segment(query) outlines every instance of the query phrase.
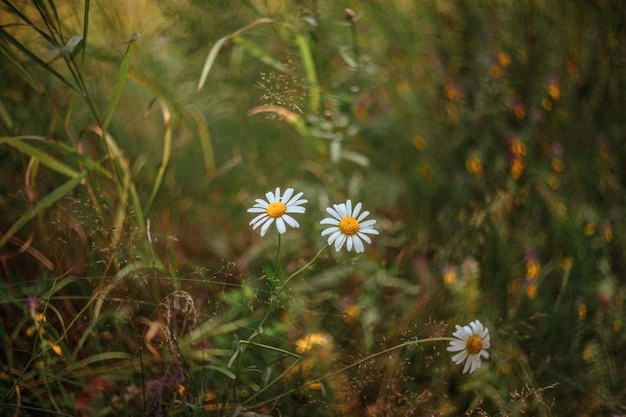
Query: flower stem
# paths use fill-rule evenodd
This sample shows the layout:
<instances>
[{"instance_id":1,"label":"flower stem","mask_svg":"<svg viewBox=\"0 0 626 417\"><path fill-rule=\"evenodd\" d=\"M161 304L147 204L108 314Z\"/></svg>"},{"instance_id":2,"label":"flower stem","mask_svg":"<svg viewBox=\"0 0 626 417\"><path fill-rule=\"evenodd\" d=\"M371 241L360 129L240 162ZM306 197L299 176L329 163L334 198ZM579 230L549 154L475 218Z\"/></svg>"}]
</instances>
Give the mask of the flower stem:
<instances>
[{"instance_id":1,"label":"flower stem","mask_svg":"<svg viewBox=\"0 0 626 417\"><path fill-rule=\"evenodd\" d=\"M277 395L267 400L254 404L257 406L273 402L281 398L320 382L324 381L349 370L362 364L370 361L378 357L382 356L409 346L414 346L421 343L430 342L447 342L457 340L451 337L432 337L434 338L420 339L415 339L390 347L369 355L342 368L325 375L306 382L297 387ZM244 405L252 399L252 397L242 404ZM258 396L259 392L253 398Z\"/></svg>"},{"instance_id":2,"label":"flower stem","mask_svg":"<svg viewBox=\"0 0 626 417\"><path fill-rule=\"evenodd\" d=\"M327 243L324 247L319 250L316 254L309 262L299 269L291 274L283 283L278 289L278 291L282 291L285 287L290 281L290 280L298 275L302 272L310 267L321 255L329 246Z\"/></svg>"},{"instance_id":3,"label":"flower stem","mask_svg":"<svg viewBox=\"0 0 626 417\"><path fill-rule=\"evenodd\" d=\"M279 254L281 246L281 235L279 232L278 237L278 239L277 248L274 261L273 267L275 276L278 275L278 264Z\"/></svg>"}]
</instances>

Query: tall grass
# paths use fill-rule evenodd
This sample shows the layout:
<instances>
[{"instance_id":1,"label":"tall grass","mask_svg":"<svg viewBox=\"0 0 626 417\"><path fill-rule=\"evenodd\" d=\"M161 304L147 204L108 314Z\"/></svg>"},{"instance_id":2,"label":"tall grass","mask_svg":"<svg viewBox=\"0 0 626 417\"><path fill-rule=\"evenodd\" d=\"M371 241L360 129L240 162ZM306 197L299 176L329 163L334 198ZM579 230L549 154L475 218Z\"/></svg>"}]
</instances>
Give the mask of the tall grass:
<instances>
[{"instance_id":1,"label":"tall grass","mask_svg":"<svg viewBox=\"0 0 626 417\"><path fill-rule=\"evenodd\" d=\"M624 139L625 9L619 1L559 2L371 1L355 5L332 2L146 2L120 3L0 1L0 263L3 279L0 283L0 408L9 415L386 415L593 416L626 414L623 369L625 269ZM368 207L380 233L361 255L325 247L320 224L325 208L350 198ZM262 238L249 227L248 207L275 187L295 187L308 200L306 214L298 216L299 227L277 237L273 228ZM490 356L475 373L463 374L442 345L455 326L480 318L491 334Z\"/></svg>"}]
</instances>

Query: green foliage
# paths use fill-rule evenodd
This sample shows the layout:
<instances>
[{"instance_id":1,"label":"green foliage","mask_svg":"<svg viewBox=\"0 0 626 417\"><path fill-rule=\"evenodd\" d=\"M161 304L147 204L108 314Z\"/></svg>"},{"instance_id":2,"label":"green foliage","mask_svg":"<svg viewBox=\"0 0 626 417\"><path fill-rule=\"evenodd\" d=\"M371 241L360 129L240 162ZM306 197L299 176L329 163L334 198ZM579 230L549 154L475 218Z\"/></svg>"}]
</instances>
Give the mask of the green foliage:
<instances>
[{"instance_id":1,"label":"green foliage","mask_svg":"<svg viewBox=\"0 0 626 417\"><path fill-rule=\"evenodd\" d=\"M218 416L391 415L493 416L626 415L624 377L626 265L625 137L626 9L616 0L576 3L561 1L504 2L373 0L356 5L325 1L179 1L117 3L0 0L0 353L0 408L11 415L199 415ZM326 207L349 198L367 207L379 233L363 254L333 250L319 234ZM263 239L249 227L253 202L275 187L293 187L308 200L300 225L277 237L274 226ZM491 336L490 356L475 373L463 374L444 348L455 326L477 319L486 325Z\"/></svg>"}]
</instances>

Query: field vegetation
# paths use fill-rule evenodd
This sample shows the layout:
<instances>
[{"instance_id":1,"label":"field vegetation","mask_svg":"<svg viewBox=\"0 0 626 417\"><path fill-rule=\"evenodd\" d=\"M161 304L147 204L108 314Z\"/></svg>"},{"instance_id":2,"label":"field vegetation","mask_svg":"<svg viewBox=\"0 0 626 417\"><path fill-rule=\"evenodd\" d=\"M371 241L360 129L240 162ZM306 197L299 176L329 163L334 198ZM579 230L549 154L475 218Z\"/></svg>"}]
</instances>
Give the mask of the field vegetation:
<instances>
[{"instance_id":1,"label":"field vegetation","mask_svg":"<svg viewBox=\"0 0 626 417\"><path fill-rule=\"evenodd\" d=\"M586 416L626 416L626 25L626 7L621 0L558 1L372 0L356 2L320 0L156 1L0 0L0 409L5 416Z\"/></svg>"}]
</instances>

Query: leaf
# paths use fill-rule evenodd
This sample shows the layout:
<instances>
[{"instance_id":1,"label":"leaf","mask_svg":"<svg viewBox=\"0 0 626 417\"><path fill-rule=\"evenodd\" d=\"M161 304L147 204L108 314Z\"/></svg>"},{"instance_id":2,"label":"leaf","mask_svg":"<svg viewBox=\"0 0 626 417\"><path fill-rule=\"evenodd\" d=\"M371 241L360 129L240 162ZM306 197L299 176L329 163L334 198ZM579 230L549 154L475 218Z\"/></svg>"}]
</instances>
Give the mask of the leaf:
<instances>
[{"instance_id":1,"label":"leaf","mask_svg":"<svg viewBox=\"0 0 626 417\"><path fill-rule=\"evenodd\" d=\"M77 176L80 173L60 161L53 156L36 147L32 146L21 140L8 140L6 143L21 152L31 157L38 159L41 163L57 172L72 178Z\"/></svg>"},{"instance_id":2,"label":"leaf","mask_svg":"<svg viewBox=\"0 0 626 417\"><path fill-rule=\"evenodd\" d=\"M148 199L144 205L143 212L145 216L149 210L154 200L162 182L165 171L168 165L171 153L172 132L171 123L171 115L169 109L163 100L158 100L161 107L163 116L164 132L162 158L152 190Z\"/></svg>"},{"instance_id":3,"label":"leaf","mask_svg":"<svg viewBox=\"0 0 626 417\"><path fill-rule=\"evenodd\" d=\"M197 91L199 92L203 87L210 71L220 50L227 41L235 37L249 29L259 24L266 23L273 23L275 20L268 18L259 18L247 25L228 35L218 39L212 47L205 61L198 84Z\"/></svg>"},{"instance_id":4,"label":"leaf","mask_svg":"<svg viewBox=\"0 0 626 417\"><path fill-rule=\"evenodd\" d=\"M317 75L317 70L316 70L309 43L306 37L301 34L296 34L296 42L299 49L305 72L309 91L310 102L309 104L313 113L318 113L320 108L321 96Z\"/></svg>"},{"instance_id":5,"label":"leaf","mask_svg":"<svg viewBox=\"0 0 626 417\"><path fill-rule=\"evenodd\" d=\"M272 67L281 72L288 74L292 74L294 72L286 66L281 62L277 60L267 53L263 48L252 42L240 36L237 36L232 39L233 43L235 43L243 47L249 54L258 59L264 63Z\"/></svg>"},{"instance_id":6,"label":"leaf","mask_svg":"<svg viewBox=\"0 0 626 417\"><path fill-rule=\"evenodd\" d=\"M264 105L253 108L247 112L249 116L261 113L265 113L268 112L276 114L282 118L286 121L303 136L309 136L310 134L309 130L306 125L305 121L297 114L283 107L274 105Z\"/></svg>"},{"instance_id":7,"label":"leaf","mask_svg":"<svg viewBox=\"0 0 626 417\"><path fill-rule=\"evenodd\" d=\"M45 165L56 171L71 177L75 176L78 172L59 161L54 157L35 147L29 145L24 142L26 140L31 140L39 142L44 146L50 147L64 156L74 161L78 164L81 164L90 171L96 172L113 181L113 174L96 161L81 154L75 149L65 144L41 136L29 135L23 135L12 137L0 137L0 144L5 143L30 156L36 157Z\"/></svg>"},{"instance_id":8,"label":"leaf","mask_svg":"<svg viewBox=\"0 0 626 417\"><path fill-rule=\"evenodd\" d=\"M62 75L31 51L19 41L9 34L4 28L0 26L0 37L3 37L12 44L29 58L45 69L64 83L72 89L82 94L82 91L73 84Z\"/></svg>"},{"instance_id":9,"label":"leaf","mask_svg":"<svg viewBox=\"0 0 626 417\"><path fill-rule=\"evenodd\" d=\"M213 145L207 124L201 112L195 108L191 108L188 113L196 124L197 128L198 137L200 141L207 176L212 177L215 173L216 168Z\"/></svg>"},{"instance_id":10,"label":"leaf","mask_svg":"<svg viewBox=\"0 0 626 417\"><path fill-rule=\"evenodd\" d=\"M105 132L108 126L112 119L115 111L119 102L129 68L130 64L130 60L131 52L133 48L135 42L131 40L128 44L127 48L119 68L117 82L109 108L107 115L105 119L102 127Z\"/></svg>"}]
</instances>

